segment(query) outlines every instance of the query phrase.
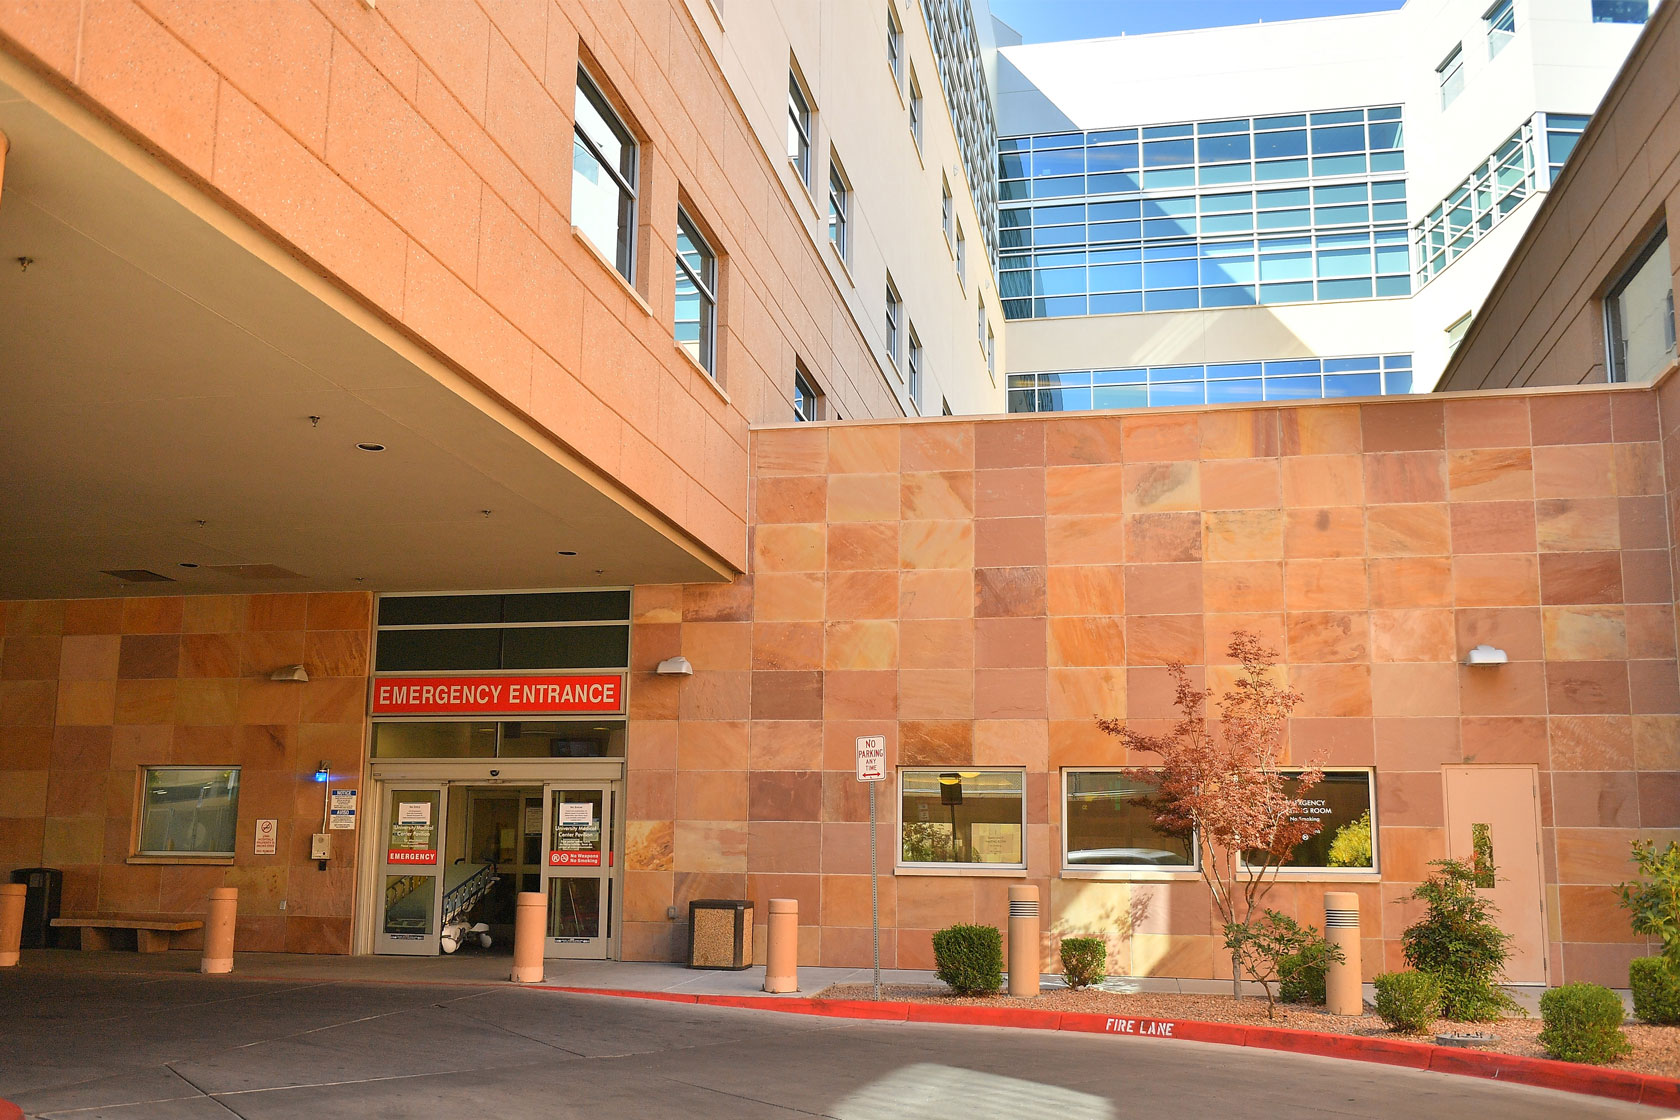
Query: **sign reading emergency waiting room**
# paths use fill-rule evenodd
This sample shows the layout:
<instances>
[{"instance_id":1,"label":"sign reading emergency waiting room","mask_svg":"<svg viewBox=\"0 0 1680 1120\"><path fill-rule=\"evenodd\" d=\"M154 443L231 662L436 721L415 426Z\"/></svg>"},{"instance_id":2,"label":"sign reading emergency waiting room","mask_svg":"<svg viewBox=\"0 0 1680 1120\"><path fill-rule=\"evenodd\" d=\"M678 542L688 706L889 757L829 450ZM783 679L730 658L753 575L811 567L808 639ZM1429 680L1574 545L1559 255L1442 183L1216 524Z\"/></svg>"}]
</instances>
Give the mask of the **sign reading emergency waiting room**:
<instances>
[{"instance_id":1,"label":"sign reading emergency waiting room","mask_svg":"<svg viewBox=\"0 0 1680 1120\"><path fill-rule=\"evenodd\" d=\"M600 714L620 713L624 708L623 675L480 676L387 676L374 679L371 715L519 715L579 713Z\"/></svg>"}]
</instances>

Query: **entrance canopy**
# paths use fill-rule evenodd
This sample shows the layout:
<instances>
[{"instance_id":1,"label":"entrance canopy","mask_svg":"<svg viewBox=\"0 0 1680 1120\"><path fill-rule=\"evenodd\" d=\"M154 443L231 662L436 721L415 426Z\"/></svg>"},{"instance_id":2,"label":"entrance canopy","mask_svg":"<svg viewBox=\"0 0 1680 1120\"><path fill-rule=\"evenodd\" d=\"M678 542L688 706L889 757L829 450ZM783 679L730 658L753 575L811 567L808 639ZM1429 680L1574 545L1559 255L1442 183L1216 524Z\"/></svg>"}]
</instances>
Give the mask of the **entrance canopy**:
<instances>
[{"instance_id":1,"label":"entrance canopy","mask_svg":"<svg viewBox=\"0 0 1680 1120\"><path fill-rule=\"evenodd\" d=\"M716 580L729 575L722 562L546 432L506 406L17 64L0 57L0 130L10 139L0 202L0 598L92 597L122 593L556 587Z\"/></svg>"}]
</instances>

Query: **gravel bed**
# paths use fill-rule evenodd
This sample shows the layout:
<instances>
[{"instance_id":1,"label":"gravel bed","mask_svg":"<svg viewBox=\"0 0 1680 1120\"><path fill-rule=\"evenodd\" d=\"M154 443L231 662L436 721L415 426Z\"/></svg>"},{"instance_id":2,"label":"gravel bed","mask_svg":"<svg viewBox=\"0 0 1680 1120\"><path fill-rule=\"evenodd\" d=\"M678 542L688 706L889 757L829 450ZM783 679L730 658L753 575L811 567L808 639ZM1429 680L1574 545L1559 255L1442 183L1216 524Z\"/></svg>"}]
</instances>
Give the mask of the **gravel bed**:
<instances>
[{"instance_id":1,"label":"gravel bed","mask_svg":"<svg viewBox=\"0 0 1680 1120\"><path fill-rule=\"evenodd\" d=\"M1136 1017L1195 1020L1207 1022L1268 1024L1265 1000L1256 996L1238 1001L1228 996L1163 993L1122 993L1088 989L1047 988L1039 997L1029 999L1007 996L957 997L941 985L882 985L884 1000L976 1006L1012 1007ZM1610 1068L1680 1078L1680 1027L1660 1027L1630 1022L1623 1027L1634 1052ZM1547 1056L1536 1038L1542 1026L1537 1017L1503 1019L1493 1023L1466 1024L1439 1020L1419 1041L1432 1041L1435 1033L1492 1033L1497 1040L1477 1048L1542 1059ZM1362 1036L1410 1037L1391 1031L1376 1015L1335 1016L1320 1008L1279 1003L1270 1026ZM868 984L833 985L817 994L819 998L870 1000L873 987Z\"/></svg>"}]
</instances>

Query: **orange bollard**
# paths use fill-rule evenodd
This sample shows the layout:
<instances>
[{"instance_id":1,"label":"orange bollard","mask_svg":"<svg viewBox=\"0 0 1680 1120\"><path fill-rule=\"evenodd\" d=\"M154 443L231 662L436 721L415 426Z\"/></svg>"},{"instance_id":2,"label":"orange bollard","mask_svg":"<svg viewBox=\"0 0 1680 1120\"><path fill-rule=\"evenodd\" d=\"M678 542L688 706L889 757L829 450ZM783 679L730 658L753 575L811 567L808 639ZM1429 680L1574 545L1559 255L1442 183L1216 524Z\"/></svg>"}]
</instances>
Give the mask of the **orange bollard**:
<instances>
[{"instance_id":1,"label":"orange bollard","mask_svg":"<svg viewBox=\"0 0 1680 1120\"><path fill-rule=\"evenodd\" d=\"M214 888L210 893L205 928L204 948L201 963L201 974L219 974L232 972L237 911L238 889L231 887Z\"/></svg>"},{"instance_id":2,"label":"orange bollard","mask_svg":"<svg viewBox=\"0 0 1680 1120\"><path fill-rule=\"evenodd\" d=\"M517 897L513 963L510 979L518 983L541 983L544 979L543 939L546 925L546 896L540 892L520 892Z\"/></svg>"},{"instance_id":3,"label":"orange bollard","mask_svg":"<svg viewBox=\"0 0 1680 1120\"><path fill-rule=\"evenodd\" d=\"M1363 1011L1362 989L1360 907L1358 894L1351 892L1326 892L1324 896L1326 938L1331 945L1341 947L1344 957L1343 962L1329 964L1326 974L1326 1002L1328 1013L1335 1015L1358 1015Z\"/></svg>"},{"instance_id":4,"label":"orange bollard","mask_svg":"<svg viewBox=\"0 0 1680 1120\"><path fill-rule=\"evenodd\" d=\"M23 917L28 887L24 884L9 884L0 884L0 968L19 965ZM5 141L0 136L0 146Z\"/></svg>"},{"instance_id":5,"label":"orange bollard","mask_svg":"<svg viewBox=\"0 0 1680 1120\"><path fill-rule=\"evenodd\" d=\"M1041 990L1041 961L1038 887L1029 885L1009 887L1008 988L1010 996L1037 997Z\"/></svg>"},{"instance_id":6,"label":"orange bollard","mask_svg":"<svg viewBox=\"0 0 1680 1120\"><path fill-rule=\"evenodd\" d=\"M798 903L796 899L781 899L771 898L769 902L766 955L767 959L763 991L770 993L790 993L798 991L797 963L798 953Z\"/></svg>"}]
</instances>

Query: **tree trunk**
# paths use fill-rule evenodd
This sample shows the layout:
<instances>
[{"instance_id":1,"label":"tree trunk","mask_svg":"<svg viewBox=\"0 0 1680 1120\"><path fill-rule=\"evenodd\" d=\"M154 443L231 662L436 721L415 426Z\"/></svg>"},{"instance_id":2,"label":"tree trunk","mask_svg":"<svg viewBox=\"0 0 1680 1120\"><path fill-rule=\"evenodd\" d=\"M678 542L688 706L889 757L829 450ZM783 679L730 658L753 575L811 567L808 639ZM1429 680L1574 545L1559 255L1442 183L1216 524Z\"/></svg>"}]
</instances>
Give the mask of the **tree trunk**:
<instances>
[{"instance_id":1,"label":"tree trunk","mask_svg":"<svg viewBox=\"0 0 1680 1120\"><path fill-rule=\"evenodd\" d=\"M1232 970L1233 998L1239 1000L1243 999L1241 990L1242 966L1239 954L1233 950L1231 955L1232 961Z\"/></svg>"}]
</instances>

